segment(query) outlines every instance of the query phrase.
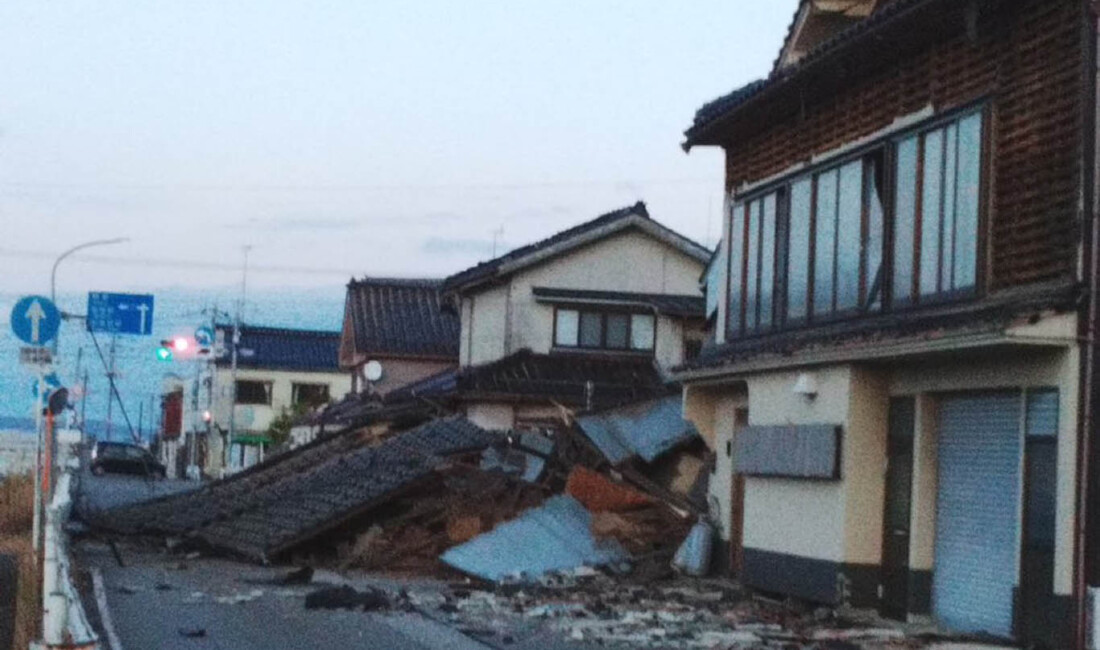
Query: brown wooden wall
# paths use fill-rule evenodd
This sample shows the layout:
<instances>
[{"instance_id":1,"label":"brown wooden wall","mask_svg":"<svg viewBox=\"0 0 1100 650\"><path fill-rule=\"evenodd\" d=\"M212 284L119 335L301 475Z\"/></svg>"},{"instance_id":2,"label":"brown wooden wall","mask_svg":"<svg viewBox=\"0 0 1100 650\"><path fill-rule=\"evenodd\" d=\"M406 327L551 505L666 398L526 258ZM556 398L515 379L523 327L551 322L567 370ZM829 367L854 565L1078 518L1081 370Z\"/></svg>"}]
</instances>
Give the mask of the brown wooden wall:
<instances>
[{"instance_id":1,"label":"brown wooden wall","mask_svg":"<svg viewBox=\"0 0 1100 650\"><path fill-rule=\"evenodd\" d=\"M1005 0L981 16L976 30L967 30L961 16L935 27L925 23L910 30L919 38L921 33L950 34L931 46L914 46L906 55L889 57L889 43L879 45L880 50L837 67L834 80L803 84L796 103L789 91L760 99L754 123L742 122L727 147L727 189L767 178L811 157L887 127L898 117L916 112L931 104L939 113L988 97L992 107L991 143L994 165L990 180L987 268L991 290L1075 276L1077 263L1079 180L1082 141L1083 12L1079 0ZM858 76L849 72L861 66L869 71Z\"/></svg>"}]
</instances>

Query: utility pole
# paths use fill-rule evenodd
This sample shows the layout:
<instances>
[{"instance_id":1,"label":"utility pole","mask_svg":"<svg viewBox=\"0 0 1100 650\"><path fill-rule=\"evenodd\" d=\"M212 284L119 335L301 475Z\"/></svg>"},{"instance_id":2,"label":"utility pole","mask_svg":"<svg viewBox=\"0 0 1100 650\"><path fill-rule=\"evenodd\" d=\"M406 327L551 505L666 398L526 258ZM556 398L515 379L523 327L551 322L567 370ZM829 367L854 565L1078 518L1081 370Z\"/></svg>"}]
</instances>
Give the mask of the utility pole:
<instances>
[{"instance_id":1,"label":"utility pole","mask_svg":"<svg viewBox=\"0 0 1100 650\"><path fill-rule=\"evenodd\" d=\"M248 257L251 247L247 245L242 248L244 256L241 289L241 296L238 302L235 316L231 344L230 395L228 436L227 447L231 446L235 435L235 410L237 395L238 350L240 339L240 331L242 316L247 294L247 283Z\"/></svg>"},{"instance_id":2,"label":"utility pole","mask_svg":"<svg viewBox=\"0 0 1100 650\"><path fill-rule=\"evenodd\" d=\"M116 349L117 337L112 334L109 352L109 363L107 375L110 388L108 392L108 400L106 420L106 431L105 433L107 441L110 441L112 436L113 418L114 382L116 371L115 363L116 361Z\"/></svg>"}]
</instances>

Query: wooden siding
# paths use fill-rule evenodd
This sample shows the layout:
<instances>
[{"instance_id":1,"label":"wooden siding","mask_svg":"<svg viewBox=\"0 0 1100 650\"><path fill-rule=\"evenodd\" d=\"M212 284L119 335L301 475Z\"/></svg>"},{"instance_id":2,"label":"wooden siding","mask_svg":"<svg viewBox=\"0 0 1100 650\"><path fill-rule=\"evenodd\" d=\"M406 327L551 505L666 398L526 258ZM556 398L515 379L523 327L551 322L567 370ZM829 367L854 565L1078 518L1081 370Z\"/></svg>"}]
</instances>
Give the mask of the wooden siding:
<instances>
[{"instance_id":1,"label":"wooden siding","mask_svg":"<svg viewBox=\"0 0 1100 650\"><path fill-rule=\"evenodd\" d=\"M778 99L765 99L751 114L756 117L733 128L727 148L727 189L771 177L812 157L886 128L897 118L915 113L932 104L938 114L985 98L991 102L991 153L993 158L986 232L990 245L983 262L990 291L1036 282L1071 278L1076 275L1082 126L1082 31L1085 19L1078 0L1005 0L978 21L970 36L961 15L943 19L936 29L927 24L910 29L944 34L936 44L905 50L910 53L892 62L878 51L834 67L831 81L806 83L797 101L791 101L792 93Z\"/></svg>"}]
</instances>

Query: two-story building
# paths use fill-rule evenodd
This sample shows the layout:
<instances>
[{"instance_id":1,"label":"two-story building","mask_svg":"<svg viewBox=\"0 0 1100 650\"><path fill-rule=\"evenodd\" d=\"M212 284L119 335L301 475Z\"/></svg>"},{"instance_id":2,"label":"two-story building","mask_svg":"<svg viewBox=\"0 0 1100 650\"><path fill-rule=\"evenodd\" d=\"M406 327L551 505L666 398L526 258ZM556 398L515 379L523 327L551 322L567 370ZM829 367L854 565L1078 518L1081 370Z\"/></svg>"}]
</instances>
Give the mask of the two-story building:
<instances>
[{"instance_id":1,"label":"two-story building","mask_svg":"<svg viewBox=\"0 0 1100 650\"><path fill-rule=\"evenodd\" d=\"M663 391L664 371L693 357L702 345L705 328L705 301L698 283L711 251L653 220L641 202L589 221L446 278L442 294L460 319L459 371L409 387L408 393L445 392L457 399L466 415L483 427L507 429L561 420L561 407L583 411L651 397Z\"/></svg>"},{"instance_id":2,"label":"two-story building","mask_svg":"<svg viewBox=\"0 0 1100 650\"><path fill-rule=\"evenodd\" d=\"M1094 523L1086 525L1084 504L1095 502L1094 470L1085 461L1093 434L1096 253L1096 16L1093 3L1070 0L803 0L771 74L700 108L686 135L685 147L714 146L725 149L727 206L720 272L710 276L718 297L714 345L674 374L684 385L684 410L718 456L711 490L732 570L754 588L831 603L873 606L896 618L929 616L945 628L1063 646L1079 641L1086 584L1097 584Z\"/></svg>"},{"instance_id":3,"label":"two-story building","mask_svg":"<svg viewBox=\"0 0 1100 650\"><path fill-rule=\"evenodd\" d=\"M218 475L223 468L240 469L262 461L266 448L272 443L268 431L275 419L284 414L292 415L319 408L344 397L351 389L351 374L339 368L340 333L334 332L251 326L241 326L237 350L237 368L234 382L231 356L232 326L218 326L219 353L216 357L212 386L213 404L209 419L214 430L207 435L204 470L209 474ZM229 439L231 416L233 439Z\"/></svg>"}]
</instances>

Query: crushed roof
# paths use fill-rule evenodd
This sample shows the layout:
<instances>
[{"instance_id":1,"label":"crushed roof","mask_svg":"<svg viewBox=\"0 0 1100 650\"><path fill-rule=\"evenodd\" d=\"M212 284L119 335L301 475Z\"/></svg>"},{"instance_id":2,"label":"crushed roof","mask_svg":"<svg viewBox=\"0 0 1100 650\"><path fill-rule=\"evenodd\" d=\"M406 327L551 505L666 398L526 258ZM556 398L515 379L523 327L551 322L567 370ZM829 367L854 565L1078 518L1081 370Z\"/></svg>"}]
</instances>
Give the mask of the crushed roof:
<instances>
[{"instance_id":1,"label":"crushed roof","mask_svg":"<svg viewBox=\"0 0 1100 650\"><path fill-rule=\"evenodd\" d=\"M768 77L751 82L705 104L697 111L692 124L684 133L686 139L683 145L685 150L699 143L705 131L758 96L796 78L804 71L856 41L865 34L905 14L908 10L941 0L894 0L882 4L869 16L854 23L831 38L825 40L806 53L800 60L785 68L775 67Z\"/></svg>"},{"instance_id":2,"label":"crushed roof","mask_svg":"<svg viewBox=\"0 0 1100 650\"><path fill-rule=\"evenodd\" d=\"M340 338L340 332L308 330L242 325L239 338L237 367L279 370L325 372L340 372L338 361ZM226 345L216 360L219 365L229 364L231 357L230 346ZM233 326L219 325L217 329L223 332L226 341L231 341Z\"/></svg>"},{"instance_id":3,"label":"crushed roof","mask_svg":"<svg viewBox=\"0 0 1100 650\"><path fill-rule=\"evenodd\" d=\"M711 251L706 247L659 223L651 218L644 202L640 201L635 204L602 215L594 219L562 231L542 240L513 250L503 255L450 276L443 281L443 292L448 293L497 275L505 265L515 262L548 248L614 224L640 218L658 228L662 234L670 239L675 240L687 250L694 251L696 257L704 263L709 256Z\"/></svg>"},{"instance_id":4,"label":"crushed roof","mask_svg":"<svg viewBox=\"0 0 1100 650\"><path fill-rule=\"evenodd\" d=\"M367 446L362 438L351 434L325 439L262 464L240 474L210 484L194 492L111 510L93 517L94 526L124 533L183 535L216 548L263 562L313 539L356 516L362 515L403 489L429 477L447 456L483 450L503 436L483 429L462 418L436 419L411 431L396 435L375 446Z\"/></svg>"},{"instance_id":5,"label":"crushed roof","mask_svg":"<svg viewBox=\"0 0 1100 650\"><path fill-rule=\"evenodd\" d=\"M667 294L568 289L545 287L534 287L532 291L536 298L547 302L563 304L574 303L605 303L624 304L649 307L662 314L681 317L704 317L705 307L705 296L701 295Z\"/></svg>"},{"instance_id":6,"label":"crushed roof","mask_svg":"<svg viewBox=\"0 0 1100 650\"><path fill-rule=\"evenodd\" d=\"M680 444L698 436L697 432L693 425L683 418L681 396L673 395L662 399L625 406L577 418L577 425L611 464L616 465L636 456L650 463Z\"/></svg>"},{"instance_id":7,"label":"crushed roof","mask_svg":"<svg viewBox=\"0 0 1100 650\"><path fill-rule=\"evenodd\" d=\"M350 323L356 353L369 356L409 356L457 360L459 354L460 324L458 316L449 310L444 310L441 295L442 279L427 279L366 278L348 283L345 323Z\"/></svg>"}]
</instances>

